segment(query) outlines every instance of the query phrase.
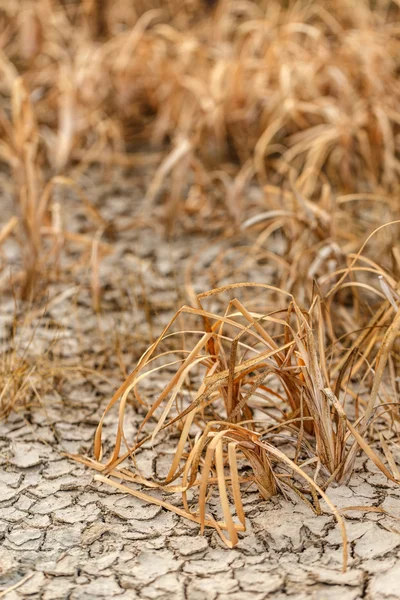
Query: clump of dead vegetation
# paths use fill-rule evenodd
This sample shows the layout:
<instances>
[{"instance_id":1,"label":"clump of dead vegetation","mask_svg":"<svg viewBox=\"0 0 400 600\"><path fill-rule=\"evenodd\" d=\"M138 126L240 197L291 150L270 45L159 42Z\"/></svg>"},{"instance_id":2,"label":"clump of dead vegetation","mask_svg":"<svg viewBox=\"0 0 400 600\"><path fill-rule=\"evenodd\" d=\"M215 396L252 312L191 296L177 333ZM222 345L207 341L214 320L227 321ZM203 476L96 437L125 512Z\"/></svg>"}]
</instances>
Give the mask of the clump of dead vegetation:
<instances>
[{"instance_id":1,"label":"clump of dead vegetation","mask_svg":"<svg viewBox=\"0 0 400 600\"><path fill-rule=\"evenodd\" d=\"M112 398L97 429L93 459L81 459L100 472L99 479L122 490L161 505L201 525L214 527L229 546L234 545L245 525L241 496L246 486L255 485L263 498L292 491L318 514L321 496L335 513L342 528L346 563L346 541L342 519L325 494L331 482L348 483L361 449L389 479L398 483L400 474L391 449L399 436L398 361L400 255L397 241L399 214L400 91L397 79L400 57L400 8L397 1L248 1L88 2L10 0L0 8L0 161L6 166L16 209L0 230L0 246L15 238L21 245L20 269L12 279L24 300L34 298L40 284L74 277L62 271L62 254L71 242L80 247L80 262L89 264L94 311L101 312L100 262L119 234L87 195L93 164L109 179L111 171L134 170L149 180L136 226L150 222L155 207L162 204L167 233L180 222L207 237L219 232L222 237L188 263L185 289L192 305L183 307L138 362L136 367ZM29 401L35 391L31 367L9 347L2 365L1 415ZM169 471L162 480L144 478L140 468L140 448L166 435L179 436ZM69 230L63 215L66 193L79 197L90 223L89 235ZM131 399L147 414L135 440L127 440L124 428L125 406ZM118 428L111 456L103 456L102 427L111 410L118 406ZM181 508L128 486L128 482L183 495ZM218 489L221 515L212 514L208 502L214 489ZM153 378L166 383L159 395L151 391ZM54 372L36 368L39 377L52 377Z\"/></svg>"},{"instance_id":2,"label":"clump of dead vegetation","mask_svg":"<svg viewBox=\"0 0 400 600\"><path fill-rule=\"evenodd\" d=\"M34 407L43 406L45 395L59 388L60 384L66 375L66 370L53 354L59 340L59 335L50 329L38 318L35 323L26 318L22 318L15 313L12 318L3 317L0 338L0 420L6 418L12 411L19 412L24 412Z\"/></svg>"},{"instance_id":3,"label":"clump of dead vegetation","mask_svg":"<svg viewBox=\"0 0 400 600\"><path fill-rule=\"evenodd\" d=\"M324 296L315 288L309 309L300 308L290 293L267 284L237 283L198 295L196 307L184 306L140 359L135 369L109 402L96 432L94 449L95 459L83 459L89 466L101 472L99 480L138 497L163 506L201 525L214 527L229 546L235 545L245 526L241 494L244 487L255 485L265 500L279 492L294 491L317 515L321 512L319 497L323 498L336 514L343 533L345 564L347 559L346 536L342 519L324 492L332 482L347 483L351 477L360 448L391 481L400 483L400 473L389 446L398 440L399 415L395 381L400 323L399 297L386 278L382 293L377 290L378 306L372 314L356 323L350 318L334 319L329 300L353 273L358 257ZM162 480L142 476L140 462L140 448L169 432L178 432L178 439L168 472ZM236 295L220 313L205 308L205 303L226 292L239 292L243 288L250 289L274 309L262 313L246 308ZM148 411L134 441L127 439L124 430L124 412L130 395L138 406L148 406ZM118 426L114 447L108 457L102 455L102 429L109 412L118 405ZM120 480L183 495L181 507L136 490ZM207 502L213 490L217 488L222 512L220 520L207 510ZM155 394L148 378L168 381L159 394ZM187 327L175 329L175 325L182 322L182 316L188 319ZM250 465L250 474L243 470L245 464ZM385 457L376 450L376 441Z\"/></svg>"},{"instance_id":4,"label":"clump of dead vegetation","mask_svg":"<svg viewBox=\"0 0 400 600\"><path fill-rule=\"evenodd\" d=\"M201 530L206 526L214 527L229 547L235 545L245 525L241 494L253 484L266 500L277 493L293 492L317 514L321 512L319 497L323 498L335 513L343 533L344 565L347 560L346 536L342 517L329 501L326 491L331 483L347 484L351 480L357 456L361 450L391 482L400 484L400 472L394 456L398 447L399 426L398 379L400 312L398 284L389 272L366 257L367 248L377 251L380 233L398 230L399 220L373 230L358 251L345 256L344 268L337 268L309 284L303 281L305 301L300 305L293 294L282 286L252 282L230 284L196 295L194 306L184 306L140 359L136 367L109 402L96 432L93 459L77 458L101 473L96 479L138 497L159 505L200 524ZM168 471L162 480L142 475L140 450L168 433L177 440ZM140 410L148 410L135 439L127 439L125 432L125 408L132 400ZM118 425L114 447L103 456L103 425L116 407L118 411ZM133 483L170 493L182 493L181 507L126 485ZM214 489L218 491L221 514L217 516L208 505ZM158 394L156 382L167 382ZM259 238L272 228L264 225ZM231 299L223 304L227 294Z\"/></svg>"}]
</instances>

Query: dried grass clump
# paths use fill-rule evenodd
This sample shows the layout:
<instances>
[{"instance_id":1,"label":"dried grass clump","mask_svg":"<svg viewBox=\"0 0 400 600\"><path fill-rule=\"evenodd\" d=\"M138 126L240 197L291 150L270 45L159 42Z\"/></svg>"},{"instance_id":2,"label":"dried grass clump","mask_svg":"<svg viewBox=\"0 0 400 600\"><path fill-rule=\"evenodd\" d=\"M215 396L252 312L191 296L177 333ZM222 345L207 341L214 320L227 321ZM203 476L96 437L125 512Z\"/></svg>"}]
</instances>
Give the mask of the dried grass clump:
<instances>
[{"instance_id":1,"label":"dried grass clump","mask_svg":"<svg viewBox=\"0 0 400 600\"><path fill-rule=\"evenodd\" d=\"M290 293L301 303L309 306L312 301L313 282L317 284L324 295L339 276L347 272L347 278L329 299L330 304L334 298L341 312L351 306L357 307L357 312L363 311L370 294L365 293L361 299L358 292L361 288L365 291L372 286L372 298L383 291L376 284L380 275L394 287L400 275L400 250L398 246L398 225L388 226L400 218L398 196L381 193L335 194L329 182L324 182L320 194L312 200L304 194L304 177L280 187L268 185L261 191L253 188L258 194L249 201L247 209L248 218L241 222L235 234L227 234L224 230L214 244L207 243L187 264L185 276L187 297L196 304L196 294L210 287L219 287L235 281L268 281ZM232 195L231 209L239 214L241 209L239 201ZM253 292L244 292L247 305L250 300L257 311ZM363 252L358 251L364 241ZM351 272L346 271L352 265Z\"/></svg>"},{"instance_id":2,"label":"dried grass clump","mask_svg":"<svg viewBox=\"0 0 400 600\"><path fill-rule=\"evenodd\" d=\"M71 288L56 296L39 308L16 302L13 313L5 303L0 324L0 422L13 412L29 418L36 410L47 416L50 407L63 413L63 408L69 404L71 388L86 386L97 389L98 382L112 387L112 382L108 376L110 372L120 371L122 378L127 374L120 346L122 345L125 352L131 352L132 339L128 339L115 327L112 336L106 342L100 332L91 325L82 332L85 323L71 307ZM54 316L53 310L64 301L72 315L71 320L72 325L64 326ZM143 346L146 342L137 335L134 342ZM90 337L90 344L85 344L83 338Z\"/></svg>"},{"instance_id":3,"label":"dried grass clump","mask_svg":"<svg viewBox=\"0 0 400 600\"><path fill-rule=\"evenodd\" d=\"M353 310L334 319L332 311L341 309L329 300L357 272L358 255L351 265L324 295L315 289L308 309L301 308L290 293L271 285L254 283L232 284L197 296L197 307L184 306L140 359L135 369L109 402L96 432L93 459L80 459L101 473L99 480L140 498L163 506L200 524L201 530L206 526L214 527L229 547L235 545L245 526L241 495L249 485L255 485L264 499L291 490L316 512L320 513L319 497L323 498L335 513L341 527L344 541L344 565L347 554L346 538L342 518L324 492L332 482L347 483L353 473L356 456L361 449L392 482L400 483L400 473L389 446L398 440L400 420L394 375L398 361L400 321L400 297L387 277L382 285L383 293L376 289L377 304L367 322ZM169 433L177 437L173 457L163 479L145 478L141 471L140 449ZM130 396L140 409L147 406L148 411L134 441L126 438L124 425L125 408ZM103 456L102 431L109 412L117 405L119 417L114 447L108 457ZM119 480L182 495L182 508L136 490ZM248 309L237 297L243 289L249 290L270 308L263 312ZM217 313L203 306L228 292L236 294L223 311ZM207 505L214 489L218 490L221 515L215 515ZM158 395L154 390L153 379L167 383ZM377 443L385 458L375 448Z\"/></svg>"},{"instance_id":4,"label":"dried grass clump","mask_svg":"<svg viewBox=\"0 0 400 600\"><path fill-rule=\"evenodd\" d=\"M21 269L13 274L13 286L19 289L24 300L32 300L33 295L37 290L37 282L41 279L47 283L53 273L60 270L60 254L65 241L71 241L81 246L83 262L86 260L85 252L89 247L89 254L95 255L94 266L97 267L98 258L110 251L106 244L102 244L95 236L89 237L65 230L62 221L62 204L65 199L65 191L70 190L77 195L85 208L89 220L97 232L104 232L108 225L80 187L73 179L46 171L46 154L31 98L22 78L18 77L13 83L11 97L12 110L10 123L0 111L0 130L3 134L0 149L0 157L7 161L10 170L16 204L16 213L3 228L0 232L0 245L11 235L19 231L18 239L21 246ZM97 296L94 292L94 304Z\"/></svg>"},{"instance_id":5,"label":"dried grass clump","mask_svg":"<svg viewBox=\"0 0 400 600\"><path fill-rule=\"evenodd\" d=\"M0 421L9 416L11 412L25 412L33 407L44 406L44 399L47 394L52 393L59 388L68 370L53 354L59 340L57 333L49 332L39 318L35 326L26 318L22 320L15 315L13 319L2 327L0 342Z\"/></svg>"}]
</instances>

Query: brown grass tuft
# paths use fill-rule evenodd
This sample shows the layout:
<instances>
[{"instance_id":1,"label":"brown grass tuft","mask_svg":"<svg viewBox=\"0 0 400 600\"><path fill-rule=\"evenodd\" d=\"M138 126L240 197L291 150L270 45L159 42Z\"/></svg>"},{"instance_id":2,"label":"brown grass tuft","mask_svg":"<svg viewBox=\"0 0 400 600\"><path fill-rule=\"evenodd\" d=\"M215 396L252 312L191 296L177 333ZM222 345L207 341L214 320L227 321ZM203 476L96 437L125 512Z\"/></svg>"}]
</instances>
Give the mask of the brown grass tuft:
<instances>
[{"instance_id":1,"label":"brown grass tuft","mask_svg":"<svg viewBox=\"0 0 400 600\"><path fill-rule=\"evenodd\" d=\"M198 522L203 530L206 525L214 527L229 546L235 545L245 522L240 491L252 483L266 500L279 491L292 490L316 512L320 512L318 497L322 497L336 514L343 533L344 565L347 559L346 539L342 519L324 492L332 482L346 483L352 475L356 456L360 448L390 480L400 484L399 473L382 433L395 441L398 436L399 418L398 405L390 401L386 381L390 386L389 361L397 361L396 339L398 334L400 310L397 299L394 306L376 289L379 305L368 324L344 323L348 330L338 338L327 305L328 300L356 271L357 255L341 278L323 295L315 291L308 309L300 308L291 294L271 285L251 283L231 284L197 296L197 307L184 306L140 359L137 366L108 404L96 433L94 449L95 459L83 461L103 474L99 480L152 502L161 502L124 484L114 483L119 479L170 492L182 492L182 508L162 502L165 507ZM161 433L176 432L179 439L168 473L162 481L143 477L140 468L140 448L155 441ZM211 312L202 306L225 292L236 294L243 288L261 292L264 304L275 304L275 310L260 312L247 309L237 297L233 298L222 313ZM127 440L124 431L124 410L130 394L140 406L148 403L148 411L135 440ZM102 429L104 421L117 404L118 408L118 427L111 456L102 456ZM207 501L213 488L217 488L223 517L219 520L207 511ZM169 381L157 396L148 383L141 389L148 378L165 380ZM174 324L182 322L182 315L189 320L187 329L174 330ZM243 460L250 466L251 476L242 475ZM374 447L377 441L385 458ZM192 503L187 497L191 490Z\"/></svg>"}]
</instances>

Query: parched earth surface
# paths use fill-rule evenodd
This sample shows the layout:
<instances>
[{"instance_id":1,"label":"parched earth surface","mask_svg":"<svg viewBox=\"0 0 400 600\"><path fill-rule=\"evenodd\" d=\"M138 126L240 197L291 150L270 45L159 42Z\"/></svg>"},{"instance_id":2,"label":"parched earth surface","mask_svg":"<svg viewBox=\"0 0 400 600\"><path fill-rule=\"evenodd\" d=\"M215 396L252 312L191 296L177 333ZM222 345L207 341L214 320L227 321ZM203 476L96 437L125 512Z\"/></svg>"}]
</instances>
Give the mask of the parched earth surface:
<instances>
[{"instance_id":1,"label":"parched earth surface","mask_svg":"<svg viewBox=\"0 0 400 600\"><path fill-rule=\"evenodd\" d=\"M400 520L400 489L391 483L364 457L359 458L357 470L348 487L330 487L329 496L339 508L354 506L382 507L392 516L372 511L352 511L345 514L350 550L349 570L342 574L342 550L340 534L334 518L326 506L322 516L315 516L304 504L278 497L266 502L252 489L243 495L248 527L235 550L226 549L213 529L199 537L198 526L159 507L146 504L94 480L94 472L66 457L63 452L91 454L94 431L105 405L148 342L168 320L174 307L186 300L180 294L185 263L206 241L200 235L188 235L185 242L178 240L162 245L144 228L133 227L118 234L115 250L101 261L102 313L97 317L91 307L90 264L73 271L74 282L61 280L50 284L46 304L34 310L19 336L28 340L34 327L35 337L29 348L30 355L44 355L55 330L58 336L50 355L69 368L70 377L63 377L62 385L49 385L33 409L12 414L0 427L0 597L9 600L28 598L45 600L111 598L218 600L274 599L313 600L394 600L400 598ZM97 204L102 216L117 225L134 213L135 201L128 190L119 190ZM171 449L164 440L143 451L142 460L148 475L158 476ZM85 218L80 205L70 202L69 229L79 231ZM3 338L15 310L12 301L4 301L1 324ZM129 405L125 432L132 434L143 417ZM110 420L105 429L105 437L111 441L115 424ZM7 250L11 264L17 253L11 244ZM73 253L65 259L70 266L74 259Z\"/></svg>"},{"instance_id":2,"label":"parched earth surface","mask_svg":"<svg viewBox=\"0 0 400 600\"><path fill-rule=\"evenodd\" d=\"M6 593L6 599L33 598L47 600L113 597L156 599L183 598L192 599L296 599L393 600L399 598L400 564L400 529L398 521L378 513L349 512L346 521L351 556L349 570L341 574L341 539L335 520L327 511L317 517L303 505L277 498L265 503L254 491L244 496L248 532L242 534L238 547L232 550L225 548L216 533L210 530L200 537L197 526L157 506L145 504L131 496L120 493L94 480L92 471L62 456L59 449L76 452L88 449L100 413L98 398L85 398L84 405L76 400L48 408L47 414L33 413L30 422L14 415L1 430L0 453L1 468L0 517L1 554L0 559L0 590L12 589ZM339 506L382 506L392 514L400 514L400 491L392 486L366 461L360 461L359 468L349 487L330 488L329 496ZM157 472L157 462L163 458L163 446L144 451L149 472Z\"/></svg>"}]
</instances>

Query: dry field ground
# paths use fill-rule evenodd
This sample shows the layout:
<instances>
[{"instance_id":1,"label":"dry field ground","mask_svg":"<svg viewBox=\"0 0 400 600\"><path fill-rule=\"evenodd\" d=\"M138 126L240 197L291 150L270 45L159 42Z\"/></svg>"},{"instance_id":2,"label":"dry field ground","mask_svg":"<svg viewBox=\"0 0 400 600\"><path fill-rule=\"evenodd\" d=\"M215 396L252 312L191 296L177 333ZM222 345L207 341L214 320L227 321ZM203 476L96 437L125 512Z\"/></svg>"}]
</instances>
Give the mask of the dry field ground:
<instances>
[{"instance_id":1,"label":"dry field ground","mask_svg":"<svg viewBox=\"0 0 400 600\"><path fill-rule=\"evenodd\" d=\"M0 0L0 598L54 600L106 598L212 600L332 600L394 600L400 597L400 283L400 3L396 0L269 1Z\"/></svg>"}]
</instances>

